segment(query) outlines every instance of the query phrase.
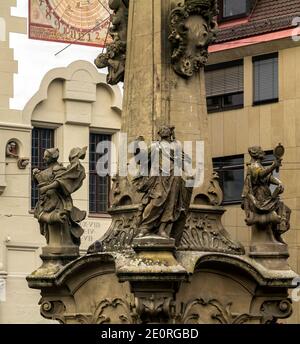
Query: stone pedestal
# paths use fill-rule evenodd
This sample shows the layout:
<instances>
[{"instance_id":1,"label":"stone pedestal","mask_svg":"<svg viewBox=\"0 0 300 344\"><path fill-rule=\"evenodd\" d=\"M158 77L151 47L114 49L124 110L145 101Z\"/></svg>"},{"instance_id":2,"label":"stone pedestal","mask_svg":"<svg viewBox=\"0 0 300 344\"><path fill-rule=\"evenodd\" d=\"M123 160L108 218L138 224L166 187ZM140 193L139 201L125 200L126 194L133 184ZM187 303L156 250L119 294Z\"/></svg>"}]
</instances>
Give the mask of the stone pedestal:
<instances>
[{"instance_id":1,"label":"stone pedestal","mask_svg":"<svg viewBox=\"0 0 300 344\"><path fill-rule=\"evenodd\" d=\"M252 228L251 240L251 244L249 250L249 256L255 259L268 268L275 269L284 269L288 268L288 264L287 260L289 257L288 246L283 242L278 242L275 238L272 230L271 225L253 225Z\"/></svg>"},{"instance_id":2,"label":"stone pedestal","mask_svg":"<svg viewBox=\"0 0 300 344\"><path fill-rule=\"evenodd\" d=\"M136 254L125 263L118 267L117 274L120 282L129 282L131 291L135 298L135 306L139 321L143 323L171 323L175 317L176 311L176 294L182 282L187 280L188 274L184 267L180 265L174 257L175 249L175 239L170 239L162 238L158 236L151 236L135 239L133 241L133 247Z\"/></svg>"},{"instance_id":3,"label":"stone pedestal","mask_svg":"<svg viewBox=\"0 0 300 344\"><path fill-rule=\"evenodd\" d=\"M297 275L290 270L282 270L268 269L249 257L210 252L180 251L174 256L170 251L164 252L157 251L153 253L146 251L107 254L101 253L86 255L70 263L52 276L27 276L29 287L41 290L41 314L46 318L68 324L79 323L97 324L106 323L132 324L139 323L202 324L272 323L290 316L292 311L291 301L288 297L288 288L292 288L292 281Z\"/></svg>"}]
</instances>

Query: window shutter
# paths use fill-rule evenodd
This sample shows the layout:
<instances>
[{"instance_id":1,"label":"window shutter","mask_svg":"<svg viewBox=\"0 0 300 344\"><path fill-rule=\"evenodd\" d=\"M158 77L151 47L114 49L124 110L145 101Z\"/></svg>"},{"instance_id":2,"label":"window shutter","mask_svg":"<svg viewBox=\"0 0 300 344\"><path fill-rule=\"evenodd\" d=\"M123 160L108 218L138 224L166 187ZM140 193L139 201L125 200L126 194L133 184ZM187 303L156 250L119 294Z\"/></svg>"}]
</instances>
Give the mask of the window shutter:
<instances>
[{"instance_id":1,"label":"window shutter","mask_svg":"<svg viewBox=\"0 0 300 344\"><path fill-rule=\"evenodd\" d=\"M209 97L234 93L243 92L244 86L244 78L243 65L239 65L235 66L232 66L224 68L219 68L214 70L206 71L205 75L206 79L206 87L207 97Z\"/></svg>"},{"instance_id":2,"label":"window shutter","mask_svg":"<svg viewBox=\"0 0 300 344\"><path fill-rule=\"evenodd\" d=\"M269 59L259 60L254 62L254 101L256 102L268 100L277 99L278 97L278 57L268 58Z\"/></svg>"}]
</instances>

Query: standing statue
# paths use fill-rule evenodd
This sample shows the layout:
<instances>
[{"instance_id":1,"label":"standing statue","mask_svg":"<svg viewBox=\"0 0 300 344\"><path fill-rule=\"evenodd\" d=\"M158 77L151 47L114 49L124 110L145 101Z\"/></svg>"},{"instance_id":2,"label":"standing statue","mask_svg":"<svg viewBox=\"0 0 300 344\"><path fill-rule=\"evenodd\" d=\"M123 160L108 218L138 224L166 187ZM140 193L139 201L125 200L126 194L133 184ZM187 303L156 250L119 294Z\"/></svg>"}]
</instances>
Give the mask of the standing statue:
<instances>
[{"instance_id":1,"label":"standing statue","mask_svg":"<svg viewBox=\"0 0 300 344\"><path fill-rule=\"evenodd\" d=\"M146 162L149 169L149 176L138 175L134 180L139 192L143 193L142 203L143 205L139 224L138 224L140 231L137 237L142 237L153 234L156 234L162 237L169 238L172 236L172 226L178 221L181 216L186 216L190 202L192 189L185 186L186 182L182 176L175 173L177 165L184 166L183 160L189 158L182 152L180 144L176 141L175 136L174 127L162 126L158 133L160 140L152 144L149 148L147 154Z\"/></svg>"},{"instance_id":2,"label":"standing statue","mask_svg":"<svg viewBox=\"0 0 300 344\"><path fill-rule=\"evenodd\" d=\"M281 237L282 234L289 230L290 226L290 218L291 210L280 200L280 196L283 192L284 188L280 180L273 175L274 170L279 171L284 153L284 148L282 145L278 145L274 150L275 159L271 166L263 167L263 161L265 154L261 147L257 146L252 147L248 150L251 157L251 162L249 163L242 198L243 198L242 207L245 211L246 215L246 222L248 226L255 226L259 228L267 230L271 228L273 236L277 242L284 243ZM270 188L271 184L276 186L275 190L271 192Z\"/></svg>"},{"instance_id":3,"label":"standing statue","mask_svg":"<svg viewBox=\"0 0 300 344\"><path fill-rule=\"evenodd\" d=\"M39 220L41 234L45 236L48 246L43 248L43 256L55 254L55 255L78 256L79 252L80 238L84 231L79 224L86 216L86 212L80 210L74 206L71 195L81 187L86 176L84 167L81 165L80 160L85 158L86 151L87 147L84 148L75 148L71 150L69 157L69 164L66 168L58 162L59 152L58 148L47 149L44 154L44 158L47 168L41 171L37 169L33 169L33 176L38 185L39 191L39 199L35 209L34 216Z\"/></svg>"}]
</instances>

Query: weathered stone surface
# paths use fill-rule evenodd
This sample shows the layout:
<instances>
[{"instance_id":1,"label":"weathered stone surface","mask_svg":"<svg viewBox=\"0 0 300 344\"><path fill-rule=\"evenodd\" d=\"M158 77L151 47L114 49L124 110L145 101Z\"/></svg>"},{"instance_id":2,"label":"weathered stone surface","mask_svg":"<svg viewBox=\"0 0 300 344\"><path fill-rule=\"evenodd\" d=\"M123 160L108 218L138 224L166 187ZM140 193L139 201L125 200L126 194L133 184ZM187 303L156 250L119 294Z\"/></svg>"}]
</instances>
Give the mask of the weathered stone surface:
<instances>
[{"instance_id":1,"label":"weathered stone surface","mask_svg":"<svg viewBox=\"0 0 300 344\"><path fill-rule=\"evenodd\" d=\"M46 318L69 324L76 323L90 324L97 323L149 323L153 322L194 324L203 323L213 324L250 323L272 323L288 317L292 310L287 291L296 275L290 270L284 271L267 269L249 257L215 253L185 252L177 253L176 258L167 252L156 252L152 253L148 251L128 254L106 254L102 253L87 255L70 263L52 276L28 276L27 280L31 288L41 289L41 314Z\"/></svg>"},{"instance_id":2,"label":"weathered stone surface","mask_svg":"<svg viewBox=\"0 0 300 344\"><path fill-rule=\"evenodd\" d=\"M292 281L296 276L287 264L269 266L245 254L244 248L238 243L232 241L221 223L221 217L225 209L221 208L222 196L217 178L213 175L207 118L203 68L199 67L187 80L174 71L171 59L168 20L171 11L177 4L177 0L130 0L127 45L124 104L122 131L126 133L130 141L142 135L147 143L157 140L158 129L163 126L167 128L177 127L176 139L182 142L202 140L205 144L204 161L204 184L194 188L187 218L163 221L157 205L151 208L149 219L159 218L156 224L142 231L143 218L146 212L145 207L157 198L162 200L162 206L172 210L178 195L173 191L171 200L164 195L163 189L170 176L160 176L167 179L149 185L149 199L145 201L130 177L123 178L115 177L113 189L112 224L107 234L90 248L89 254L70 263L52 275L42 276L28 276L29 286L42 290L42 315L67 323L101 323L105 322L130 323L257 323L274 322L291 314L291 303L288 297L288 288L292 288ZM216 2L212 0L187 0L186 4L205 4L211 6ZM170 236L159 229L162 224L172 225ZM204 18L195 18L198 29ZM196 160L193 153L192 160Z\"/></svg>"},{"instance_id":3,"label":"weathered stone surface","mask_svg":"<svg viewBox=\"0 0 300 344\"><path fill-rule=\"evenodd\" d=\"M108 44L106 48L106 52L99 54L95 61L95 65L99 68L108 68L107 83L114 85L124 80L125 69L126 53L127 38L128 16L128 12L129 0L109 0L109 7L113 10L113 14L111 18L112 26L109 30L109 33L114 42Z\"/></svg>"},{"instance_id":4,"label":"weathered stone surface","mask_svg":"<svg viewBox=\"0 0 300 344\"><path fill-rule=\"evenodd\" d=\"M59 150L55 148L45 150L44 158L47 168L41 171L37 169L33 169L33 178L37 183L39 190L39 199L34 211L34 215L39 222L41 234L46 237L47 246L43 247L41 257L43 261L43 265L37 270L33 272L33 275L52 275L58 271L65 263L79 257L80 236L84 233L79 224L86 216L86 212L80 210L73 205L71 194L80 188L86 176L84 168L79 161L85 157L87 147L82 149L78 148L72 149L69 156L69 164L66 168L58 162L59 154Z\"/></svg>"},{"instance_id":5,"label":"weathered stone surface","mask_svg":"<svg viewBox=\"0 0 300 344\"><path fill-rule=\"evenodd\" d=\"M288 252L288 248L281 235L290 229L290 222L291 210L281 201L280 196L285 190L280 180L273 175L273 171L279 171L284 153L284 147L279 144L274 150L275 161L269 166L264 168L263 163L265 153L260 146L249 147L249 153L251 157L251 161L248 165L247 173L243 193L243 200L242 207L245 211L246 219L246 224L252 228L252 236L250 250L250 256L257 259L263 264L270 268L286 268L287 264ZM270 188L273 184L275 187L273 193Z\"/></svg>"}]
</instances>

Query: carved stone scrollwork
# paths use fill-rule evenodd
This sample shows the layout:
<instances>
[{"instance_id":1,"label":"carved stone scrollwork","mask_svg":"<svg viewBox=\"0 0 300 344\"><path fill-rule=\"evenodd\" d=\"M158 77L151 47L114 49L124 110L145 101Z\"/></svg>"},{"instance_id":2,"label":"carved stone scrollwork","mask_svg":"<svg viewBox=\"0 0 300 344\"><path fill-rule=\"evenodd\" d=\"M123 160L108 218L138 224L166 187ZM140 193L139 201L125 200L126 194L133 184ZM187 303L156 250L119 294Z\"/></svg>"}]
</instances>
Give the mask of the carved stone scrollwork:
<instances>
[{"instance_id":1,"label":"carved stone scrollwork","mask_svg":"<svg viewBox=\"0 0 300 344\"><path fill-rule=\"evenodd\" d=\"M40 312L43 317L47 319L56 320L63 324L65 323L65 318L64 314L66 310L66 308L62 301L57 300L51 301L42 301L44 300L40 301Z\"/></svg>"},{"instance_id":2,"label":"carved stone scrollwork","mask_svg":"<svg viewBox=\"0 0 300 344\"><path fill-rule=\"evenodd\" d=\"M106 53L102 53L97 57L95 61L95 65L99 68L108 68L107 83L113 85L117 84L119 82L124 81L125 67L126 55L127 37L128 15L129 0L109 0L109 6L113 11L111 18L112 27L110 28L109 33L113 40L113 42L107 45Z\"/></svg>"},{"instance_id":3,"label":"carved stone scrollwork","mask_svg":"<svg viewBox=\"0 0 300 344\"><path fill-rule=\"evenodd\" d=\"M292 304L290 299L279 299L281 300L277 300L265 301L262 305L260 309L262 316L263 314L261 322L264 323L276 323L278 319L284 319L290 317L292 313Z\"/></svg>"},{"instance_id":4,"label":"carved stone scrollwork","mask_svg":"<svg viewBox=\"0 0 300 344\"><path fill-rule=\"evenodd\" d=\"M176 320L178 323L189 324L217 323L222 324L242 324L254 321L260 318L247 314L240 314L232 313L231 309L232 303L228 303L225 307L220 301L214 299L207 301L201 298L199 298L182 305L181 313L177 315Z\"/></svg>"},{"instance_id":5,"label":"carved stone scrollwork","mask_svg":"<svg viewBox=\"0 0 300 344\"><path fill-rule=\"evenodd\" d=\"M224 212L222 209L212 209L209 214L209 209L195 206L190 208L190 211L188 215L183 233L179 245L179 249L183 250L200 251L206 251L221 252L233 254L244 254L244 249L240 243L231 240L228 234L222 225L221 221L221 217Z\"/></svg>"},{"instance_id":6,"label":"carved stone scrollwork","mask_svg":"<svg viewBox=\"0 0 300 344\"><path fill-rule=\"evenodd\" d=\"M136 318L131 306L128 302L119 298L113 299L106 299L100 302L96 308L94 313L90 320L90 324L105 324L112 323L125 324L129 324L136 323Z\"/></svg>"},{"instance_id":7,"label":"carved stone scrollwork","mask_svg":"<svg viewBox=\"0 0 300 344\"><path fill-rule=\"evenodd\" d=\"M208 197L211 205L215 206L219 206L222 204L223 200L223 192L220 186L219 181L219 177L218 173L214 172L211 179L210 178L209 186L207 192Z\"/></svg>"},{"instance_id":8,"label":"carved stone scrollwork","mask_svg":"<svg viewBox=\"0 0 300 344\"><path fill-rule=\"evenodd\" d=\"M201 67L206 64L208 57L208 46L215 40L217 24L213 18L218 14L216 0L185 0L184 4L180 4L171 11L169 20L170 32L169 39L172 46L172 52L171 61L175 72L185 78L190 78L195 73L199 71Z\"/></svg>"},{"instance_id":9,"label":"carved stone scrollwork","mask_svg":"<svg viewBox=\"0 0 300 344\"><path fill-rule=\"evenodd\" d=\"M161 296L158 294L153 294L148 297L136 297L136 313L137 313L141 323L169 323L171 319L175 318L175 303L172 297L165 296Z\"/></svg>"},{"instance_id":10,"label":"carved stone scrollwork","mask_svg":"<svg viewBox=\"0 0 300 344\"><path fill-rule=\"evenodd\" d=\"M85 314L81 313L71 314L66 313L66 308L62 301L44 301L41 305L41 315L47 319L56 320L63 324L66 323L95 324L133 324L138 322L138 317L134 311L134 307L128 302L120 298L116 298L112 299L104 299L96 306L93 314L89 313Z\"/></svg>"},{"instance_id":11,"label":"carved stone scrollwork","mask_svg":"<svg viewBox=\"0 0 300 344\"><path fill-rule=\"evenodd\" d=\"M137 229L136 224L137 220L135 215L124 215L114 220L114 231L102 242L107 251L110 248L114 250L118 248L129 248L134 238L137 234Z\"/></svg>"},{"instance_id":12,"label":"carved stone scrollwork","mask_svg":"<svg viewBox=\"0 0 300 344\"><path fill-rule=\"evenodd\" d=\"M112 217L112 222L110 227L106 234L102 238L91 245L88 250L88 253L92 253L104 251L108 252L115 251L130 249L133 240L138 233L137 223L138 221L138 206L132 206L126 207L119 207L110 210Z\"/></svg>"}]
</instances>

